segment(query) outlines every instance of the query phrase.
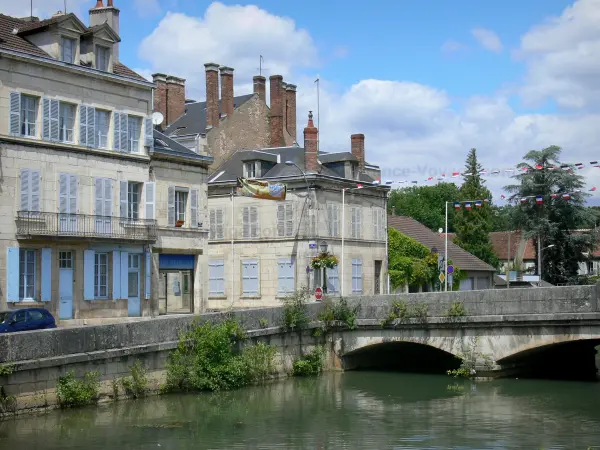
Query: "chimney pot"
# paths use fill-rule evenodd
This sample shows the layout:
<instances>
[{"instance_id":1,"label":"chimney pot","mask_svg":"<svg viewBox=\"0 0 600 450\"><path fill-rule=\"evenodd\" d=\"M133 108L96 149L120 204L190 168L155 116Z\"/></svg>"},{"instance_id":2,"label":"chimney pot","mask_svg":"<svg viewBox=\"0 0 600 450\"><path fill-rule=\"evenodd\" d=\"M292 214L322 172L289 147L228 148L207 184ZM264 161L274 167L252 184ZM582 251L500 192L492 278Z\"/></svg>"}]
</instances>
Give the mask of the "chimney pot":
<instances>
[{"instance_id":1,"label":"chimney pot","mask_svg":"<svg viewBox=\"0 0 600 450\"><path fill-rule=\"evenodd\" d=\"M318 158L318 129L314 125L312 111L309 111L308 119L308 123L304 130L304 146L305 172L317 172L319 167Z\"/></svg>"},{"instance_id":2,"label":"chimney pot","mask_svg":"<svg viewBox=\"0 0 600 450\"><path fill-rule=\"evenodd\" d=\"M207 114L206 112L207 127L218 127L220 118L219 109L219 91L218 93L219 84L218 75L219 65L215 63L205 63L206 81L206 102Z\"/></svg>"},{"instance_id":3,"label":"chimney pot","mask_svg":"<svg viewBox=\"0 0 600 450\"><path fill-rule=\"evenodd\" d=\"M95 6L96 10L98 8L102 8L104 7L103 2L103 0L97 0L97 2Z\"/></svg>"},{"instance_id":4,"label":"chimney pot","mask_svg":"<svg viewBox=\"0 0 600 450\"><path fill-rule=\"evenodd\" d=\"M114 7L113 2L113 0L107 0L107 7Z\"/></svg>"},{"instance_id":5,"label":"chimney pot","mask_svg":"<svg viewBox=\"0 0 600 450\"><path fill-rule=\"evenodd\" d=\"M259 98L266 103L266 78L263 76L254 76L253 78L254 92L258 94Z\"/></svg>"},{"instance_id":6,"label":"chimney pot","mask_svg":"<svg viewBox=\"0 0 600 450\"><path fill-rule=\"evenodd\" d=\"M226 66L220 67L221 83L221 105L222 113L228 116L232 115L234 111L234 96L233 75L234 69Z\"/></svg>"}]
</instances>

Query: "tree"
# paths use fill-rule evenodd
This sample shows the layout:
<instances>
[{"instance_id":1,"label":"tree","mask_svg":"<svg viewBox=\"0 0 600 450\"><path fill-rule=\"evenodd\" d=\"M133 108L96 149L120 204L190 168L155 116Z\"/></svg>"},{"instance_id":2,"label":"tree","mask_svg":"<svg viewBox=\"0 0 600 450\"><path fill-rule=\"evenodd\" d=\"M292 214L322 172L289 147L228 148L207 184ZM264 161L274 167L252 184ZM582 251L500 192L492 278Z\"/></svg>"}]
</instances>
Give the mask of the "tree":
<instances>
[{"instance_id":1,"label":"tree","mask_svg":"<svg viewBox=\"0 0 600 450\"><path fill-rule=\"evenodd\" d=\"M391 193L389 201L389 206L391 214L408 216L420 222L432 230L437 232L438 228L444 228L445 218L445 202L451 202L456 201L459 197L459 192L457 186L453 183L441 183L431 186L417 186L396 190ZM454 210L450 204L449 217L449 230L453 230L451 226L454 215Z\"/></svg>"},{"instance_id":2,"label":"tree","mask_svg":"<svg viewBox=\"0 0 600 450\"><path fill-rule=\"evenodd\" d=\"M482 201L481 207L476 207L473 203L471 210L466 210L463 206L456 214L454 223L456 235L453 242L483 261L497 268L499 264L499 260L493 249L489 234L492 229L491 193L485 186L480 174L482 167L477 161L476 149L472 148L469 153L466 162L464 182L458 191L462 201Z\"/></svg>"},{"instance_id":3,"label":"tree","mask_svg":"<svg viewBox=\"0 0 600 450\"><path fill-rule=\"evenodd\" d=\"M538 238L543 249L542 256L543 279L553 284L570 284L577 280L578 263L586 259L582 253L593 249L595 242L595 232L573 232L580 224L593 222L594 218L584 206L587 194L580 192L584 185L583 177L572 167L562 165L559 159L562 148L556 146L551 146L544 149L529 151L524 157L524 162L518 164L519 174L512 176L518 183L504 187L511 194L510 202L518 206L515 216L516 224L524 230L526 237L534 239L536 251L536 268L538 274L537 259ZM535 200L539 195L542 199L541 205Z\"/></svg>"}]
</instances>

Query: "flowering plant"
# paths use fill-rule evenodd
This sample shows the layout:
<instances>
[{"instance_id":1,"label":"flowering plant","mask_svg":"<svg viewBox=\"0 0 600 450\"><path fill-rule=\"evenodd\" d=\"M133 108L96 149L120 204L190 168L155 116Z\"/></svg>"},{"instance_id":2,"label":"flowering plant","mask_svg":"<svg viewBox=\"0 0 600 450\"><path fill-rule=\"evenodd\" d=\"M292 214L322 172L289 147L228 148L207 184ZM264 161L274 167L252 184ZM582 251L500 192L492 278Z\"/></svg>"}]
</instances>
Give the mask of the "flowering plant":
<instances>
[{"instance_id":1,"label":"flowering plant","mask_svg":"<svg viewBox=\"0 0 600 450\"><path fill-rule=\"evenodd\" d=\"M310 265L312 269L332 268L338 265L338 261L337 257L333 255L328 252L322 252L317 256L313 258Z\"/></svg>"}]
</instances>

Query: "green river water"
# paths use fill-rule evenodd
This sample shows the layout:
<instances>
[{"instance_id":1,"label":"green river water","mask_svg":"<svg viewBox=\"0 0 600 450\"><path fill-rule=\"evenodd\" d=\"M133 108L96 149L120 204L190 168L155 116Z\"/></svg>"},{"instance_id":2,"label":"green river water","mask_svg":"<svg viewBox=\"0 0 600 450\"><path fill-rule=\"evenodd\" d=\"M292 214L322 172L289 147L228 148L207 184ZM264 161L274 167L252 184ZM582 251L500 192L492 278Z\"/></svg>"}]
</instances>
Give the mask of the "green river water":
<instances>
[{"instance_id":1,"label":"green river water","mask_svg":"<svg viewBox=\"0 0 600 450\"><path fill-rule=\"evenodd\" d=\"M511 379L488 382L457 381L447 376L406 374L389 372L348 372L326 374L318 378L286 380L269 385L216 394L171 395L135 401L126 401L70 411L53 411L42 415L6 420L0 423L0 450L31 450L103 449L117 450L159 449L164 450L211 449L462 449L560 449L577 450L600 445L600 383Z\"/></svg>"}]
</instances>

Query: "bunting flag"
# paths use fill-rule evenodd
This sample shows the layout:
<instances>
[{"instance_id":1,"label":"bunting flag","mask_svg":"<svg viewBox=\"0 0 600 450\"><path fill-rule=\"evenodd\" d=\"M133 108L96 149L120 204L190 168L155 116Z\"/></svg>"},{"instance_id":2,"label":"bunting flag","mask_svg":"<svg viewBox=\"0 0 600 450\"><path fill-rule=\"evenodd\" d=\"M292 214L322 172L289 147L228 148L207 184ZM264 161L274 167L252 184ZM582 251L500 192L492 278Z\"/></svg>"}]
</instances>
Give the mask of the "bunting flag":
<instances>
[{"instance_id":1,"label":"bunting flag","mask_svg":"<svg viewBox=\"0 0 600 450\"><path fill-rule=\"evenodd\" d=\"M482 208L482 202L480 201L476 201L475 204L475 206L480 208L481 206Z\"/></svg>"},{"instance_id":2,"label":"bunting flag","mask_svg":"<svg viewBox=\"0 0 600 450\"><path fill-rule=\"evenodd\" d=\"M557 193L553 193L552 195L551 193L551 198L555 199L558 198L559 195Z\"/></svg>"},{"instance_id":3,"label":"bunting flag","mask_svg":"<svg viewBox=\"0 0 600 450\"><path fill-rule=\"evenodd\" d=\"M539 164L534 167L539 170L540 170L544 168L544 166Z\"/></svg>"},{"instance_id":4,"label":"bunting flag","mask_svg":"<svg viewBox=\"0 0 600 450\"><path fill-rule=\"evenodd\" d=\"M503 201L506 197L504 194L501 194L501 198Z\"/></svg>"},{"instance_id":5,"label":"bunting flag","mask_svg":"<svg viewBox=\"0 0 600 450\"><path fill-rule=\"evenodd\" d=\"M359 189L363 188L363 185L361 184L357 184L356 188Z\"/></svg>"},{"instance_id":6,"label":"bunting flag","mask_svg":"<svg viewBox=\"0 0 600 450\"><path fill-rule=\"evenodd\" d=\"M459 210L461 208L461 204L459 202L455 202L457 203L454 203L454 206L456 210Z\"/></svg>"},{"instance_id":7,"label":"bunting flag","mask_svg":"<svg viewBox=\"0 0 600 450\"><path fill-rule=\"evenodd\" d=\"M491 173L492 175L499 174L500 172L500 170L498 169L494 169L496 170L492 170Z\"/></svg>"},{"instance_id":8,"label":"bunting flag","mask_svg":"<svg viewBox=\"0 0 600 450\"><path fill-rule=\"evenodd\" d=\"M543 204L543 197L541 196L537 196L536 199L536 203L539 205Z\"/></svg>"},{"instance_id":9,"label":"bunting flag","mask_svg":"<svg viewBox=\"0 0 600 450\"><path fill-rule=\"evenodd\" d=\"M453 178L455 178L459 176L460 176L460 172L453 172L452 175Z\"/></svg>"},{"instance_id":10,"label":"bunting flag","mask_svg":"<svg viewBox=\"0 0 600 450\"><path fill-rule=\"evenodd\" d=\"M466 203L465 205L465 209L470 210L471 210L471 205L470 203Z\"/></svg>"},{"instance_id":11,"label":"bunting flag","mask_svg":"<svg viewBox=\"0 0 600 450\"><path fill-rule=\"evenodd\" d=\"M528 201L527 197L522 197L520 200L521 203L526 203Z\"/></svg>"},{"instance_id":12,"label":"bunting flag","mask_svg":"<svg viewBox=\"0 0 600 450\"><path fill-rule=\"evenodd\" d=\"M593 187L588 191L592 192L596 191L596 187L595 186Z\"/></svg>"},{"instance_id":13,"label":"bunting flag","mask_svg":"<svg viewBox=\"0 0 600 450\"><path fill-rule=\"evenodd\" d=\"M237 188L238 195L261 199L281 201L285 200L286 196L286 185L281 183L273 183L257 180L250 180L243 178L238 178L238 190Z\"/></svg>"},{"instance_id":14,"label":"bunting flag","mask_svg":"<svg viewBox=\"0 0 600 450\"><path fill-rule=\"evenodd\" d=\"M562 195L562 198L566 200L569 200L571 197L569 193L566 193Z\"/></svg>"}]
</instances>

